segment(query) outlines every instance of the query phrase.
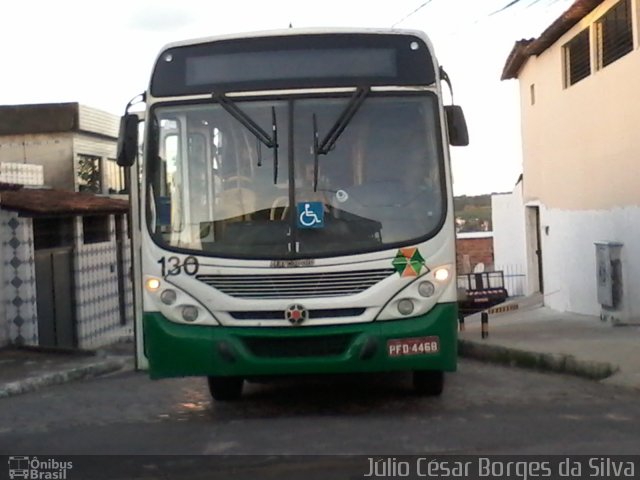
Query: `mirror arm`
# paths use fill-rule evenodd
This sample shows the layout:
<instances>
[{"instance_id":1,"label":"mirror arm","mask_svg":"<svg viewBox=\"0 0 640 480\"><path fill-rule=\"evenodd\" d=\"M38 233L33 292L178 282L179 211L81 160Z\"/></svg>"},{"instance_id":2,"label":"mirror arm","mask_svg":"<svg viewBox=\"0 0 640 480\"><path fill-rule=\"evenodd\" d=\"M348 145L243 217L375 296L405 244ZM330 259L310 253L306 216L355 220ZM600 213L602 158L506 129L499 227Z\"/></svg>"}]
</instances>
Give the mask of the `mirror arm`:
<instances>
[{"instance_id":1,"label":"mirror arm","mask_svg":"<svg viewBox=\"0 0 640 480\"><path fill-rule=\"evenodd\" d=\"M132 98L126 105L124 114L121 118L117 148L117 164L122 167L131 167L135 162L138 149L138 127L140 122L140 118L137 114L128 112L133 105L146 101L146 91Z\"/></svg>"},{"instance_id":2,"label":"mirror arm","mask_svg":"<svg viewBox=\"0 0 640 480\"><path fill-rule=\"evenodd\" d=\"M447 73L441 65L439 68L439 72L441 80L445 82L449 89L451 96L451 104L454 105L454 96L453 91L452 84L449 77Z\"/></svg>"},{"instance_id":3,"label":"mirror arm","mask_svg":"<svg viewBox=\"0 0 640 480\"><path fill-rule=\"evenodd\" d=\"M124 115L128 115L129 114L129 110L133 105L146 102L146 92L143 92L133 97L126 105Z\"/></svg>"}]
</instances>

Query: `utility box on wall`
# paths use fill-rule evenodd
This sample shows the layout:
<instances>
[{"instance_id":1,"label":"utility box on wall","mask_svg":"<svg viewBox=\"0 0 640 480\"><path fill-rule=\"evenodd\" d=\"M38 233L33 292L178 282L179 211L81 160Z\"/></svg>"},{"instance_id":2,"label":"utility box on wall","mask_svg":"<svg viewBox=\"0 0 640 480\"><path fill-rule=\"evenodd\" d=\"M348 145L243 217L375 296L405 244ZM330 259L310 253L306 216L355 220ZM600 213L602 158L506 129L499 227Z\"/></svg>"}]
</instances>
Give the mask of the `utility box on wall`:
<instances>
[{"instance_id":1,"label":"utility box on wall","mask_svg":"<svg viewBox=\"0 0 640 480\"><path fill-rule=\"evenodd\" d=\"M601 242L595 242L596 252L597 298L598 302L601 306L601 311L600 318L604 321L610 321L614 324L628 323L628 312L625 311L624 289L621 256L623 244L618 242L613 242L603 241Z\"/></svg>"}]
</instances>

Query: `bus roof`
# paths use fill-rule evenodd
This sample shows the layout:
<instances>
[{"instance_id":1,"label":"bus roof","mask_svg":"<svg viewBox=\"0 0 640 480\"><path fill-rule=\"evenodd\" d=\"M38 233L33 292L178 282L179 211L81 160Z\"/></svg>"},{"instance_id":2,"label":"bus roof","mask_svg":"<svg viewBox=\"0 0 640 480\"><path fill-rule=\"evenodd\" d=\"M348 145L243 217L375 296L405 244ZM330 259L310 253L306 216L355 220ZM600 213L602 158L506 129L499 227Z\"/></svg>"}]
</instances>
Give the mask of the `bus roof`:
<instances>
[{"instance_id":1,"label":"bus roof","mask_svg":"<svg viewBox=\"0 0 640 480\"><path fill-rule=\"evenodd\" d=\"M437 81L437 63L429 40L424 32L412 30L350 28L316 28L294 29L287 29L241 33L173 42L163 48L155 62L149 90L153 97L166 97L214 92L254 91L296 88L339 87L366 84L370 86L392 85L405 86L416 85L427 86ZM296 37L296 41L290 41L290 37Z\"/></svg>"},{"instance_id":2,"label":"bus roof","mask_svg":"<svg viewBox=\"0 0 640 480\"><path fill-rule=\"evenodd\" d=\"M329 35L334 34L385 34L412 35L422 38L432 51L432 45L428 37L425 32L419 30L405 29L379 28L322 27L309 27L307 28L294 28L241 32L215 36L186 39L169 43L162 48L159 56L165 51L172 48L220 41L239 39L252 38L284 36L312 35L325 34Z\"/></svg>"}]
</instances>

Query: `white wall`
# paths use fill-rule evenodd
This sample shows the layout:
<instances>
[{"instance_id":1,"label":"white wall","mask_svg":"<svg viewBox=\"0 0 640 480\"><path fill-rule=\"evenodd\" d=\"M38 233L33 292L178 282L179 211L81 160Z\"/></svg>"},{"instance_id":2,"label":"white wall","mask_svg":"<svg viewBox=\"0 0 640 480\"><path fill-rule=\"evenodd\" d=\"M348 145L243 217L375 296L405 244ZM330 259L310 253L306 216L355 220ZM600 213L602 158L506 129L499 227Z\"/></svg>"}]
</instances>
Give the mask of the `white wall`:
<instances>
[{"instance_id":1,"label":"white wall","mask_svg":"<svg viewBox=\"0 0 640 480\"><path fill-rule=\"evenodd\" d=\"M632 207L593 211L571 211L555 209L545 209L541 211L543 265L545 292L545 304L554 309L590 315L600 315L600 306L597 301L596 252L594 241L614 241L624 243L621 252L623 283L623 297L624 313L630 321L640 321L640 303L638 296L640 287L640 207ZM548 226L548 234L544 233Z\"/></svg>"},{"instance_id":2,"label":"white wall","mask_svg":"<svg viewBox=\"0 0 640 480\"><path fill-rule=\"evenodd\" d=\"M616 241L622 243L623 292L626 314L633 319L640 319L640 245L637 239L640 232L640 136L637 129L640 124L640 91L637 86L640 75L640 0L632 0L634 35L634 47L632 51L601 69L592 61L591 75L566 88L563 76L563 46L585 28L590 29L593 61L597 42L595 22L616 4L618 0L605 0L539 56L530 56L518 74L522 117L523 163L524 174L523 193L525 205L540 207L541 233L545 303L554 309L598 316L601 309L597 302L595 241ZM535 227L527 215L528 268L529 278L533 279ZM530 95L532 85L535 89L535 100Z\"/></svg>"},{"instance_id":3,"label":"white wall","mask_svg":"<svg viewBox=\"0 0 640 480\"><path fill-rule=\"evenodd\" d=\"M522 295L528 293L527 282L527 264L525 238L525 211L522 194L522 182L518 182L511 193L493 194L491 198L492 205L493 244L495 269L504 271L506 287L510 295Z\"/></svg>"}]
</instances>

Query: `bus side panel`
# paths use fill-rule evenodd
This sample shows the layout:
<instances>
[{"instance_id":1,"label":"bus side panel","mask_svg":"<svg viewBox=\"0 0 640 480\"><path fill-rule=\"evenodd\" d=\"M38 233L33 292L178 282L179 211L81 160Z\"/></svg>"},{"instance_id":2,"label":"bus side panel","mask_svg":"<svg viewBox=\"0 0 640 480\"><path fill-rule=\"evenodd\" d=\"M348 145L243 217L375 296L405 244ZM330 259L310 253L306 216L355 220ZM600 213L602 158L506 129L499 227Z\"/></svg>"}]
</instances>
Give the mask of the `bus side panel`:
<instances>
[{"instance_id":1,"label":"bus side panel","mask_svg":"<svg viewBox=\"0 0 640 480\"><path fill-rule=\"evenodd\" d=\"M264 327L253 328L188 325L171 322L158 313L146 313L144 318L145 352L149 360L151 378L185 376L247 376L392 371L427 370L455 371L457 358L457 305L453 303L438 304L425 315L406 319L334 326L312 326L284 328ZM430 338L437 337L438 351L389 356L388 340L408 338Z\"/></svg>"}]
</instances>

